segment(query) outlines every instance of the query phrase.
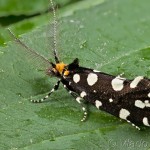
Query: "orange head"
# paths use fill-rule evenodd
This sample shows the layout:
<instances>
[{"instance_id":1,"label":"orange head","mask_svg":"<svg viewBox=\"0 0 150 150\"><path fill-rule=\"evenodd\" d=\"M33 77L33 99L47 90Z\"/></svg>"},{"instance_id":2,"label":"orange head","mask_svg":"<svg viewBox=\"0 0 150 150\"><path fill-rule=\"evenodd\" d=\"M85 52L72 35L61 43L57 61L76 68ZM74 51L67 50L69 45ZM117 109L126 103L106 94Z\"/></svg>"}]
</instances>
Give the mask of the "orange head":
<instances>
[{"instance_id":1,"label":"orange head","mask_svg":"<svg viewBox=\"0 0 150 150\"><path fill-rule=\"evenodd\" d=\"M59 73L61 75L65 75L66 77L69 73L69 71L67 69L67 65L62 62L61 63L57 63L53 68L53 70L55 73Z\"/></svg>"},{"instance_id":2,"label":"orange head","mask_svg":"<svg viewBox=\"0 0 150 150\"><path fill-rule=\"evenodd\" d=\"M68 65L63 63L64 62L60 62L55 64L51 63L52 67L53 68L49 68L47 71L48 76L49 75L53 75L57 77L68 76L70 73L71 72L74 70L77 70L75 69L79 66L78 63L78 59L75 59L73 62Z\"/></svg>"}]
</instances>

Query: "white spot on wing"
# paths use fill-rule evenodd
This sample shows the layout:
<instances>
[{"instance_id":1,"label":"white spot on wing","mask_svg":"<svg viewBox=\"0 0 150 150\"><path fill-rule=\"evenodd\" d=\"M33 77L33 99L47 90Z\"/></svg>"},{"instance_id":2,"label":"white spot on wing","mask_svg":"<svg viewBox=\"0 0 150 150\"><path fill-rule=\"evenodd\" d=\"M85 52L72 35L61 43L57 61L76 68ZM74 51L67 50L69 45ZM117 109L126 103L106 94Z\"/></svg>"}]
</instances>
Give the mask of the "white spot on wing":
<instances>
[{"instance_id":1,"label":"white spot on wing","mask_svg":"<svg viewBox=\"0 0 150 150\"><path fill-rule=\"evenodd\" d=\"M122 108L120 111L119 116L121 119L127 120L127 118L130 114L131 113L127 110Z\"/></svg>"},{"instance_id":2,"label":"white spot on wing","mask_svg":"<svg viewBox=\"0 0 150 150\"><path fill-rule=\"evenodd\" d=\"M99 72L101 71L95 70L92 71L95 72Z\"/></svg>"},{"instance_id":3,"label":"white spot on wing","mask_svg":"<svg viewBox=\"0 0 150 150\"><path fill-rule=\"evenodd\" d=\"M145 100L145 105L146 107L150 107L150 105L149 100Z\"/></svg>"},{"instance_id":4,"label":"white spot on wing","mask_svg":"<svg viewBox=\"0 0 150 150\"><path fill-rule=\"evenodd\" d=\"M143 119L143 124L146 126L150 126L149 122L148 124L148 119L149 118L145 117Z\"/></svg>"},{"instance_id":5,"label":"white spot on wing","mask_svg":"<svg viewBox=\"0 0 150 150\"><path fill-rule=\"evenodd\" d=\"M148 93L148 97L150 98L150 93Z\"/></svg>"},{"instance_id":6,"label":"white spot on wing","mask_svg":"<svg viewBox=\"0 0 150 150\"><path fill-rule=\"evenodd\" d=\"M86 96L87 95L85 91L82 91L80 95L82 98Z\"/></svg>"},{"instance_id":7,"label":"white spot on wing","mask_svg":"<svg viewBox=\"0 0 150 150\"><path fill-rule=\"evenodd\" d=\"M111 97L109 100L110 103L114 101L113 100Z\"/></svg>"},{"instance_id":8,"label":"white spot on wing","mask_svg":"<svg viewBox=\"0 0 150 150\"><path fill-rule=\"evenodd\" d=\"M140 100L136 100L135 102L135 106L143 109L145 106L145 104Z\"/></svg>"},{"instance_id":9,"label":"white spot on wing","mask_svg":"<svg viewBox=\"0 0 150 150\"><path fill-rule=\"evenodd\" d=\"M100 106L102 106L102 102L98 100L96 100L95 103L96 107L99 109Z\"/></svg>"},{"instance_id":10,"label":"white spot on wing","mask_svg":"<svg viewBox=\"0 0 150 150\"><path fill-rule=\"evenodd\" d=\"M79 74L75 74L73 77L73 81L76 83L78 83L80 80L80 75Z\"/></svg>"},{"instance_id":11,"label":"white spot on wing","mask_svg":"<svg viewBox=\"0 0 150 150\"><path fill-rule=\"evenodd\" d=\"M150 103L146 103L145 105L146 107L150 107Z\"/></svg>"},{"instance_id":12,"label":"white spot on wing","mask_svg":"<svg viewBox=\"0 0 150 150\"><path fill-rule=\"evenodd\" d=\"M150 107L150 105L149 100L145 100L143 103L141 100L136 100L135 102L135 106L142 109L146 107Z\"/></svg>"},{"instance_id":13,"label":"white spot on wing","mask_svg":"<svg viewBox=\"0 0 150 150\"><path fill-rule=\"evenodd\" d=\"M120 78L122 77L118 76L117 77L113 79L111 83L114 90L117 91L121 91L122 90L124 85L123 84L125 80L125 78Z\"/></svg>"},{"instance_id":14,"label":"white spot on wing","mask_svg":"<svg viewBox=\"0 0 150 150\"><path fill-rule=\"evenodd\" d=\"M90 73L87 78L88 85L92 86L93 85L97 82L98 78L98 76L96 74L92 73Z\"/></svg>"},{"instance_id":15,"label":"white spot on wing","mask_svg":"<svg viewBox=\"0 0 150 150\"><path fill-rule=\"evenodd\" d=\"M149 102L149 100L145 100L145 104L148 104Z\"/></svg>"},{"instance_id":16,"label":"white spot on wing","mask_svg":"<svg viewBox=\"0 0 150 150\"><path fill-rule=\"evenodd\" d=\"M144 78L143 76L139 76L135 78L130 84L130 88L134 88L137 87L138 83Z\"/></svg>"}]
</instances>

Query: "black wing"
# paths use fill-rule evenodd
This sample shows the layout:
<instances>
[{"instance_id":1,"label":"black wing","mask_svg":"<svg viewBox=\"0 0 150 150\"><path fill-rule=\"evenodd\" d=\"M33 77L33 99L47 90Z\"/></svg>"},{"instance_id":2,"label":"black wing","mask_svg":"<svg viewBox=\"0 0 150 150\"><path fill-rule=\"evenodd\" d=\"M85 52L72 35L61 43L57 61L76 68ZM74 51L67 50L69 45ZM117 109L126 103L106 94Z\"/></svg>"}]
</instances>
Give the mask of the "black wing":
<instances>
[{"instance_id":1,"label":"black wing","mask_svg":"<svg viewBox=\"0 0 150 150\"><path fill-rule=\"evenodd\" d=\"M78 71L77 72L72 74L68 77L66 79L69 83L69 88L80 95L82 98L82 92L84 92L84 99L93 104L99 109L103 110L113 115L132 123L136 125L141 124L143 124L147 126L150 126L150 80L146 78L142 77L138 77L133 80L129 80L118 76L117 77L89 69L79 67Z\"/></svg>"}]
</instances>

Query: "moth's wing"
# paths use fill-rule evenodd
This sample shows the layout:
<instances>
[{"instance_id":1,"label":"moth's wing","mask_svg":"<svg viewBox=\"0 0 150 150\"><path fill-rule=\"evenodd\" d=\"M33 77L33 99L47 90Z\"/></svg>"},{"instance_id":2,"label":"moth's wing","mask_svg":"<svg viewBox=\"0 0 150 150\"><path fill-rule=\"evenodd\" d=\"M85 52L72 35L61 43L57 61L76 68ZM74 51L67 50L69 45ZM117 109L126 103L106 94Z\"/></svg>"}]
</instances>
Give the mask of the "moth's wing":
<instances>
[{"instance_id":1,"label":"moth's wing","mask_svg":"<svg viewBox=\"0 0 150 150\"><path fill-rule=\"evenodd\" d=\"M150 91L150 79L144 78L137 84L138 85L134 88L130 88L130 86L127 87L129 87L127 92L124 92L125 94L121 96L120 97L120 102L119 104L123 107L127 109L130 113L128 120L137 125L144 123L142 124L146 125L146 121L144 121L144 117L147 121L147 124L150 124L150 99L149 95ZM129 82L129 86L132 82L133 84L133 80L130 80Z\"/></svg>"},{"instance_id":2,"label":"moth's wing","mask_svg":"<svg viewBox=\"0 0 150 150\"><path fill-rule=\"evenodd\" d=\"M142 77L144 78L140 80L136 86L131 88L130 84L131 85L133 82L134 84L134 80L131 80L129 81L127 90L125 91L123 96L120 97L124 98L122 97L126 98L127 96L127 100L129 97L130 99L141 100L144 102L146 100L150 100L150 96L149 98L148 93L150 93L150 79ZM139 77L134 78L136 79Z\"/></svg>"},{"instance_id":3,"label":"moth's wing","mask_svg":"<svg viewBox=\"0 0 150 150\"><path fill-rule=\"evenodd\" d=\"M37 66L37 69L45 70L51 66L50 61L46 58L31 48L29 47L18 38L12 33L10 29L8 29L9 32L11 36L15 41L16 45L15 44L16 48L17 49L21 52L19 53L22 53L24 58L27 58L28 61L31 62L31 66L33 64L36 68Z\"/></svg>"},{"instance_id":4,"label":"moth's wing","mask_svg":"<svg viewBox=\"0 0 150 150\"><path fill-rule=\"evenodd\" d=\"M83 91L86 93L84 97L83 98L87 101L93 104L99 109L103 110L115 116L125 120L132 123L136 125L143 124L149 126L150 124L150 99L149 95L150 91L150 80L145 78L141 80L138 84L136 88L131 88L130 85L131 84L133 80L130 80L113 76L100 72L93 72L93 71L89 69L81 68L79 72L77 72L78 76L78 78L72 77L67 79L70 83L71 82L70 86L80 96ZM116 85L120 84L123 88L124 89L118 90L116 90L112 85L112 80L116 79L116 78L125 83L117 81L119 80L116 80ZM93 76L89 76L92 72Z\"/></svg>"}]
</instances>

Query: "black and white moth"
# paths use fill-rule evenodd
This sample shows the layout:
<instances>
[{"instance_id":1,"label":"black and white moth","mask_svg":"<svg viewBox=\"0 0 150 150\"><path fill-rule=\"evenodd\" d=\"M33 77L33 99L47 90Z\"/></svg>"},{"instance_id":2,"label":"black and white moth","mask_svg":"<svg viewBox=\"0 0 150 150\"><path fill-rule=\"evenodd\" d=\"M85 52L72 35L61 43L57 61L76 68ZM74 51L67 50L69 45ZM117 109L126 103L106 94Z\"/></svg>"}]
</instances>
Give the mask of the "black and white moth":
<instances>
[{"instance_id":1,"label":"black and white moth","mask_svg":"<svg viewBox=\"0 0 150 150\"><path fill-rule=\"evenodd\" d=\"M142 76L139 76L132 80L126 79L120 76L115 76L111 75L95 70L79 66L79 59L77 58L69 64L65 64L58 58L56 46L56 18L54 6L52 0L50 0L52 6L54 18L53 27L53 38L54 44L53 51L55 59L55 63L51 62L47 59L31 49L18 39L14 35L10 30L10 34L14 37L16 42L23 46L26 51L40 58L45 64L49 65L49 67L46 71L48 75L57 77L58 79L57 83L56 83L51 91L43 99L37 100L30 100L35 103L39 102L43 102L48 99L51 94L59 88L59 84L62 83L64 87L75 99L79 104L81 104L84 115L83 119L80 121L85 121L87 117L87 111L83 104L83 100L84 100L94 105L99 109L103 110L130 123L138 129L141 129L137 126L141 125L150 126L150 79L146 78Z\"/></svg>"}]
</instances>

